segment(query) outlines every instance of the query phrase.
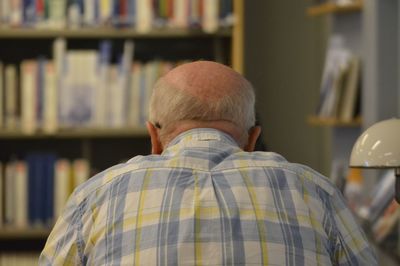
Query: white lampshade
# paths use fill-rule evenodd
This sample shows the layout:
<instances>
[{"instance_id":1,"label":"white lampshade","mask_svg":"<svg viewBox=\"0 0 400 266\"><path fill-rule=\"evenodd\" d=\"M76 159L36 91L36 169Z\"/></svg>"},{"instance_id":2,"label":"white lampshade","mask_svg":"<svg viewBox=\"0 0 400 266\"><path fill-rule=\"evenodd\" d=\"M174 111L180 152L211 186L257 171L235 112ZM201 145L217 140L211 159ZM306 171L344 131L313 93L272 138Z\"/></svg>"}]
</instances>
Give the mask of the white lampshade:
<instances>
[{"instance_id":1,"label":"white lampshade","mask_svg":"<svg viewBox=\"0 0 400 266\"><path fill-rule=\"evenodd\" d=\"M350 159L350 166L353 167L376 168L400 168L400 119L389 119L377 123L368 128L357 140L353 148Z\"/></svg>"}]
</instances>

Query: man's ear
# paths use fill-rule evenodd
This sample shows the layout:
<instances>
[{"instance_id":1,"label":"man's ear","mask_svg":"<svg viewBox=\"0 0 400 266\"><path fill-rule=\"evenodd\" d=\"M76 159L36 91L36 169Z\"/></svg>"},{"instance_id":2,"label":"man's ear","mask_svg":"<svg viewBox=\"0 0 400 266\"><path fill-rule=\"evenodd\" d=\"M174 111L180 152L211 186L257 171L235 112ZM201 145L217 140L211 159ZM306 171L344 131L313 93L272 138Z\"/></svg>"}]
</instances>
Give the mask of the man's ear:
<instances>
[{"instance_id":1,"label":"man's ear","mask_svg":"<svg viewBox=\"0 0 400 266\"><path fill-rule=\"evenodd\" d=\"M162 145L159 139L159 136L157 128L151 123L147 121L146 124L147 129L151 139L152 150L151 153L154 154L161 154L163 150Z\"/></svg>"},{"instance_id":2,"label":"man's ear","mask_svg":"<svg viewBox=\"0 0 400 266\"><path fill-rule=\"evenodd\" d=\"M254 151L256 142L258 138L260 135L261 131L261 127L259 126L255 126L251 128L248 133L248 139L247 143L244 148L244 151L250 152Z\"/></svg>"}]
</instances>

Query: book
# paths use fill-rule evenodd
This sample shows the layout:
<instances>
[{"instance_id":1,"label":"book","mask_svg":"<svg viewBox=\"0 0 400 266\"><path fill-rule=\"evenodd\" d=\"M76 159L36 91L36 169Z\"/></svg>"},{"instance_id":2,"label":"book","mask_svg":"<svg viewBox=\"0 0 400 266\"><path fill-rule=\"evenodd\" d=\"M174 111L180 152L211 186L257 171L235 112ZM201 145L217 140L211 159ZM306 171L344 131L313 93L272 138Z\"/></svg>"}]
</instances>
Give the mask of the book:
<instances>
[{"instance_id":1,"label":"book","mask_svg":"<svg viewBox=\"0 0 400 266\"><path fill-rule=\"evenodd\" d=\"M22 24L23 18L23 5L22 0L10 0L10 18L9 22L11 26L16 27L20 26Z\"/></svg>"},{"instance_id":2,"label":"book","mask_svg":"<svg viewBox=\"0 0 400 266\"><path fill-rule=\"evenodd\" d=\"M377 243L380 243L385 240L385 239L392 231L396 229L398 230L396 226L398 224L400 216L400 207L398 203L393 199L390 204L386 207L383 213L373 225L372 228L373 237Z\"/></svg>"},{"instance_id":3,"label":"book","mask_svg":"<svg viewBox=\"0 0 400 266\"><path fill-rule=\"evenodd\" d=\"M109 41L101 41L99 51L99 61L97 70L97 74L98 78L95 93L95 111L94 118L95 122L94 123L97 127L101 127L103 128L107 126L107 119L108 101L107 92L110 85L110 73L109 66L110 68L111 55L112 43Z\"/></svg>"},{"instance_id":4,"label":"book","mask_svg":"<svg viewBox=\"0 0 400 266\"><path fill-rule=\"evenodd\" d=\"M58 106L58 99L56 82L56 78L55 67L53 62L48 62L46 65L44 80L43 99L43 131L51 134L56 132L58 127L58 114L57 110Z\"/></svg>"},{"instance_id":5,"label":"book","mask_svg":"<svg viewBox=\"0 0 400 266\"><path fill-rule=\"evenodd\" d=\"M138 32L146 32L150 31L152 27L153 17L154 17L152 7L152 1L150 0L136 0L136 28Z\"/></svg>"},{"instance_id":6,"label":"book","mask_svg":"<svg viewBox=\"0 0 400 266\"><path fill-rule=\"evenodd\" d=\"M5 225L10 226L8 225L13 225L15 224L16 212L16 205L15 184L15 161L13 160L8 162L7 162L5 166L5 193L4 197L5 203L5 208L4 217Z\"/></svg>"},{"instance_id":7,"label":"book","mask_svg":"<svg viewBox=\"0 0 400 266\"><path fill-rule=\"evenodd\" d=\"M4 184L5 180L4 166L2 162L0 160L0 230L4 225L4 190L5 192Z\"/></svg>"},{"instance_id":8,"label":"book","mask_svg":"<svg viewBox=\"0 0 400 266\"><path fill-rule=\"evenodd\" d=\"M349 69L347 82L344 86L344 90L342 100L342 105L339 111L338 117L344 121L350 121L354 118L358 94L359 90L360 70L360 59L356 56L352 56L349 63Z\"/></svg>"},{"instance_id":9,"label":"book","mask_svg":"<svg viewBox=\"0 0 400 266\"><path fill-rule=\"evenodd\" d=\"M67 111L64 104L62 103L66 98L68 92L65 88L65 72L66 72L65 68L66 40L62 38L57 38L53 44L53 55L55 75L55 79L56 87L58 92L57 97L58 106L57 111L58 122L62 125L66 119L67 115Z\"/></svg>"},{"instance_id":10,"label":"book","mask_svg":"<svg viewBox=\"0 0 400 266\"><path fill-rule=\"evenodd\" d=\"M66 7L66 0L50 0L49 2L48 0L49 15L48 24L50 28L61 28L65 27L66 23L66 11L65 13Z\"/></svg>"},{"instance_id":11,"label":"book","mask_svg":"<svg viewBox=\"0 0 400 266\"><path fill-rule=\"evenodd\" d=\"M15 194L15 221L14 225L19 228L26 228L28 225L28 219L27 215L28 209L28 186L27 167L25 162L21 161L16 161L14 171L15 171L14 176L14 189L13 193Z\"/></svg>"},{"instance_id":12,"label":"book","mask_svg":"<svg viewBox=\"0 0 400 266\"><path fill-rule=\"evenodd\" d=\"M4 127L4 98L5 100L4 94L5 96L4 89L4 69L3 64L4 63L0 62L0 129Z\"/></svg>"},{"instance_id":13,"label":"book","mask_svg":"<svg viewBox=\"0 0 400 266\"><path fill-rule=\"evenodd\" d=\"M42 157L44 168L44 181L42 185L44 186L43 199L41 208L43 209L43 223L48 226L52 225L54 221L54 184L55 166L57 159L54 154L46 154Z\"/></svg>"},{"instance_id":14,"label":"book","mask_svg":"<svg viewBox=\"0 0 400 266\"><path fill-rule=\"evenodd\" d=\"M72 180L71 165L69 161L65 159L58 159L55 164L54 188L54 208L53 212L54 214L54 218L56 221L61 214L64 207L72 190L73 181Z\"/></svg>"},{"instance_id":15,"label":"book","mask_svg":"<svg viewBox=\"0 0 400 266\"><path fill-rule=\"evenodd\" d=\"M187 28L189 24L189 1L183 0L175 0L173 3L173 26L179 28Z\"/></svg>"},{"instance_id":16,"label":"book","mask_svg":"<svg viewBox=\"0 0 400 266\"><path fill-rule=\"evenodd\" d=\"M100 0L99 7L99 18L100 24L105 25L109 24L111 22L112 12L112 0Z\"/></svg>"},{"instance_id":17,"label":"book","mask_svg":"<svg viewBox=\"0 0 400 266\"><path fill-rule=\"evenodd\" d=\"M37 63L33 60L26 60L21 63L21 116L21 127L22 131L26 134L32 134L36 132L37 126L37 104L39 100L37 93Z\"/></svg>"},{"instance_id":18,"label":"book","mask_svg":"<svg viewBox=\"0 0 400 266\"><path fill-rule=\"evenodd\" d=\"M202 27L203 30L208 33L212 33L216 31L218 29L219 25L219 1L211 0L203 0L204 6L203 14Z\"/></svg>"},{"instance_id":19,"label":"book","mask_svg":"<svg viewBox=\"0 0 400 266\"><path fill-rule=\"evenodd\" d=\"M342 88L347 72L349 61L352 55L350 51L343 44L344 41L342 37L338 35L333 35L330 40L326 57L321 84L319 104L316 112L319 117L329 118L336 117L336 111L337 107L340 103L335 99L341 99L340 93L342 93Z\"/></svg>"},{"instance_id":20,"label":"book","mask_svg":"<svg viewBox=\"0 0 400 266\"><path fill-rule=\"evenodd\" d=\"M128 119L128 125L131 126L138 126L140 123L141 101L141 81L143 74L143 66L141 62L134 62L132 66L131 78L130 89L130 98L129 102L130 102L129 108Z\"/></svg>"},{"instance_id":21,"label":"book","mask_svg":"<svg viewBox=\"0 0 400 266\"><path fill-rule=\"evenodd\" d=\"M73 187L75 188L82 184L88 180L90 176L90 166L88 160L84 159L75 159L73 162L72 166L73 172Z\"/></svg>"},{"instance_id":22,"label":"book","mask_svg":"<svg viewBox=\"0 0 400 266\"><path fill-rule=\"evenodd\" d=\"M36 22L36 5L35 0L23 0L23 4L22 8L23 14L23 24L28 27L34 26L34 25Z\"/></svg>"},{"instance_id":23,"label":"book","mask_svg":"<svg viewBox=\"0 0 400 266\"><path fill-rule=\"evenodd\" d=\"M88 26L92 26L95 25L95 1L97 0L84 0L84 6L83 10L84 10L83 20L84 24Z\"/></svg>"},{"instance_id":24,"label":"book","mask_svg":"<svg viewBox=\"0 0 400 266\"><path fill-rule=\"evenodd\" d=\"M18 89L17 80L17 71L15 65L7 65L5 69L5 125L7 129L11 130L15 130L17 127L17 87Z\"/></svg>"}]
</instances>

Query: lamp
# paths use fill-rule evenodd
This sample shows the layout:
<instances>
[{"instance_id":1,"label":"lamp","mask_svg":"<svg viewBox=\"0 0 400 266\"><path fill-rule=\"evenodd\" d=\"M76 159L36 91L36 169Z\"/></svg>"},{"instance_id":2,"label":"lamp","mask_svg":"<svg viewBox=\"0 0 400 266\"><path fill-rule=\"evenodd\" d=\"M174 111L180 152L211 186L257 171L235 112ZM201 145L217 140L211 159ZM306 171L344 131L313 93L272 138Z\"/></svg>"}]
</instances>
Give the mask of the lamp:
<instances>
[{"instance_id":1,"label":"lamp","mask_svg":"<svg viewBox=\"0 0 400 266\"><path fill-rule=\"evenodd\" d=\"M350 158L350 167L384 169L393 168L395 171L395 198L398 203L400 203L400 119L389 119L376 123L363 132L363 133L357 140L353 147Z\"/></svg>"}]
</instances>

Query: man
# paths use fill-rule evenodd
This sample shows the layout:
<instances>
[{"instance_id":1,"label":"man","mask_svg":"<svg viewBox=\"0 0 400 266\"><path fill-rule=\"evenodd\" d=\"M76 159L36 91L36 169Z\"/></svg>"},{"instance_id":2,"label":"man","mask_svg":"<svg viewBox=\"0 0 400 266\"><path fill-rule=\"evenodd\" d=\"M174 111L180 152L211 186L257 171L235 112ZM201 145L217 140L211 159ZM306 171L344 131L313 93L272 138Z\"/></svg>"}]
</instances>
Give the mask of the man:
<instances>
[{"instance_id":1,"label":"man","mask_svg":"<svg viewBox=\"0 0 400 266\"><path fill-rule=\"evenodd\" d=\"M75 191L49 237L40 259L40 265L262 265L376 265L376 259L364 235L350 213L337 189L323 176L304 166L290 163L278 154L262 152L252 152L261 129L255 125L254 112L254 92L249 82L230 68L214 62L200 61L179 66L160 79L155 86L150 105L150 121L147 126L151 139L153 155L135 157L126 163L115 166L92 178Z\"/></svg>"}]
</instances>

